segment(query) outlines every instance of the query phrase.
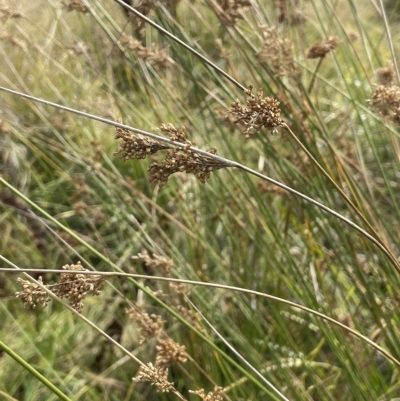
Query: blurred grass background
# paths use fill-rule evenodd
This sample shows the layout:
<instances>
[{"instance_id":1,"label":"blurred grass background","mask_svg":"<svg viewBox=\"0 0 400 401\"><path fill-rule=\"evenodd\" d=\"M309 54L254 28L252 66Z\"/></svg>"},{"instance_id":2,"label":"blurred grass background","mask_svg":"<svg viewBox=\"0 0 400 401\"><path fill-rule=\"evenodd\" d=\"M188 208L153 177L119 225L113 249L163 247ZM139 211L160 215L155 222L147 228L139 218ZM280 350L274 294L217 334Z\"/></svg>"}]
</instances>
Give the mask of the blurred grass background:
<instances>
[{"instance_id":1,"label":"blurred grass background","mask_svg":"<svg viewBox=\"0 0 400 401\"><path fill-rule=\"evenodd\" d=\"M123 162L112 154L119 148L112 127L4 93L0 96L0 172L3 178L125 271L157 275L131 257L143 251L173 259L173 277L234 285L277 296L322 312L359 331L400 359L399 274L385 255L361 235L318 208L240 171L228 169L215 172L204 186L191 175L175 174L161 190L146 180L150 160ZM368 106L377 80L375 70L392 62L379 4L366 0L252 1L230 26L227 9L221 13L222 1L155 2L148 16L203 54L243 84L281 101L282 116L304 145L362 212L394 255L399 255L399 134L396 126L376 115ZM228 114L233 100L247 101L245 95L211 68L154 29L130 24L120 5L108 0L90 0L87 13L69 12L60 1L8 1L3 4L21 12L20 18L1 18L0 85L130 125L148 131L162 123L185 125L189 136L203 150L216 146L220 155L247 165L316 199L364 227L362 222L284 129L274 135L263 129L247 140ZM191 289L190 298L220 333L260 372L291 400L393 400L400 396L399 368L361 341L307 313L268 300L204 287ZM156 392L153 386L131 382L139 367L57 303L28 312L13 295L18 289L14 275L0 274L0 338L73 400L170 400L175 396ZM34 219L27 205L6 188L0 186L0 253L21 268L55 268L84 259L100 271L109 271L109 266L50 222ZM232 400L281 399L262 391L201 340L144 297L144 308L167 319L167 334L184 346L193 360L169 370L169 378L187 399L200 399L187 390L212 390L215 383L228 389L225 396ZM119 292L107 285L100 297L86 299L83 314L145 362L154 362L155 341L140 344L137 326L129 320L126 310L141 294L124 279L111 280ZM58 398L3 352L0 357L0 399L49 400ZM165 68L116 45L123 35L134 36L146 49L167 48L170 64ZM308 47L335 35L341 43L320 62L305 58ZM395 2L386 3L393 43L398 39L399 29ZM205 332L222 350L231 353L200 319ZM43 281L53 281L57 276L46 274ZM285 42L291 52L280 52Z\"/></svg>"}]
</instances>

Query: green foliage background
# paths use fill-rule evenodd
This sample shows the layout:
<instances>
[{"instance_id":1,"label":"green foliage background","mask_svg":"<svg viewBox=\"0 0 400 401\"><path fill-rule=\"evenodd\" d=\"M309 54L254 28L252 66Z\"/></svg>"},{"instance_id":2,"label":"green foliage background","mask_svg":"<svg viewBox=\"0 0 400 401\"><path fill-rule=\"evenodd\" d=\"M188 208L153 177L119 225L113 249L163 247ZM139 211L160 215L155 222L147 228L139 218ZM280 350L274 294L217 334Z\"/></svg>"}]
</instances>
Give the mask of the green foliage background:
<instances>
[{"instance_id":1,"label":"green foliage background","mask_svg":"<svg viewBox=\"0 0 400 401\"><path fill-rule=\"evenodd\" d=\"M0 99L0 176L124 271L132 273L157 274L131 258L143 250L173 259L173 277L225 284L258 291L301 304L325 314L357 330L400 359L399 273L380 250L355 230L299 198L278 190L239 170L225 169L215 172L204 186L193 175L175 174L161 190L146 180L148 164L158 159L123 162L112 154L119 148L112 127L2 92ZM399 255L400 190L399 185L400 142L398 129L372 112L368 103L377 80L374 71L392 60L379 6L366 0L337 0L283 1L285 17L277 2L253 1L235 26L224 26L215 10L215 0L180 1L171 7L161 0L148 16L218 65L243 85L250 85L281 102L282 117L307 149L351 199L394 255ZM19 91L146 130L164 123L186 126L189 139L205 150L217 146L218 154L259 171L323 203L363 227L363 223L288 133L282 129L275 135L261 129L253 138L245 139L242 127L232 127L225 118L233 101L246 102L245 94L192 54L148 25L141 39L144 46L169 47L171 66L162 70L129 52L116 51L120 34L138 35L118 4L110 0L89 0L89 13L67 12L58 0L10 1L6 3L22 12L23 18L3 20L1 30L13 36L13 41L3 35L0 44L0 85ZM390 400L400 396L399 367L362 341L316 317L277 302L216 288L192 287L190 299L233 347L290 400ZM73 400L170 400L175 395L157 393L151 384L132 382L139 366L58 303L29 312L13 295L18 289L15 274L0 274L0 339ZM259 377L253 382L187 328L145 296L128 280L113 278L100 297L86 299L83 314L146 363L154 361L156 342L139 343L138 327L125 314L130 304L140 299L146 311L164 316L167 334L185 347L191 358L185 365L170 368L169 378L187 399L200 399L188 390L212 390L216 384L227 388L226 395L230 400L259 400L282 399L261 389ZM17 197L13 192L0 184L0 254L21 268L57 268L81 259L100 271L110 271L110 266ZM58 398L4 352L0 356L0 399L51 400ZM276 26L277 39L292 41L296 77L280 76L272 59L261 63L257 55L263 47L262 27ZM330 36L338 36L341 44L320 63L305 58L306 50L316 42L323 42ZM235 360L235 356L200 318L205 335ZM396 46L399 30L395 8L389 8L391 39ZM145 285L165 290L165 285L145 281ZM56 281L57 275L45 274L44 282ZM293 21L298 12L305 17L300 24Z\"/></svg>"}]
</instances>

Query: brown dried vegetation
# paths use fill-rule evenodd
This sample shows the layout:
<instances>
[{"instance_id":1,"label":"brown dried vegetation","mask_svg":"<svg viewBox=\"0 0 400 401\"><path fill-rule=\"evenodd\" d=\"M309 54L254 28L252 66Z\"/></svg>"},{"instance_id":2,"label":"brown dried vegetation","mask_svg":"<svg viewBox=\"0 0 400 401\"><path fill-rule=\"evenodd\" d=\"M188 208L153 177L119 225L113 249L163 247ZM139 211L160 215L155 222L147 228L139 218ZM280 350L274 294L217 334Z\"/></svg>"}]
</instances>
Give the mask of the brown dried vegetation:
<instances>
[{"instance_id":1,"label":"brown dried vegetation","mask_svg":"<svg viewBox=\"0 0 400 401\"><path fill-rule=\"evenodd\" d=\"M251 85L245 92L248 95L247 106L242 105L237 101L231 105L231 113L237 117L234 124L240 124L247 127L244 133L247 139L254 135L254 131L257 131L264 127L272 131L276 130L277 127L281 126L285 123L280 117L279 101L273 99L268 97L263 97L263 91L259 91L255 96L252 92L253 88Z\"/></svg>"},{"instance_id":2,"label":"brown dried vegetation","mask_svg":"<svg viewBox=\"0 0 400 401\"><path fill-rule=\"evenodd\" d=\"M339 38L334 36L330 36L327 41L323 43L316 43L312 46L306 51L306 58L310 59L323 58L337 47L340 42Z\"/></svg>"},{"instance_id":3,"label":"brown dried vegetation","mask_svg":"<svg viewBox=\"0 0 400 401\"><path fill-rule=\"evenodd\" d=\"M285 76L293 78L298 75L298 69L294 62L293 53L293 47L292 42L288 39L279 39L276 31L276 27L261 27L261 31L263 36L263 42L262 47L258 54L259 63L266 64L272 68L277 76Z\"/></svg>"},{"instance_id":4,"label":"brown dried vegetation","mask_svg":"<svg viewBox=\"0 0 400 401\"><path fill-rule=\"evenodd\" d=\"M118 42L130 51L136 56L146 61L150 64L155 67L166 68L171 65L171 60L168 53L168 48L160 49L156 46L152 46L150 49L142 45L140 41L134 39L124 34Z\"/></svg>"},{"instance_id":5,"label":"brown dried vegetation","mask_svg":"<svg viewBox=\"0 0 400 401\"><path fill-rule=\"evenodd\" d=\"M40 286L42 285L60 298L68 298L72 307L80 313L83 307L82 300L86 298L87 293L90 292L95 296L101 295L99 290L103 285L105 281L104 276L93 274L79 274L79 271L85 270L78 260L77 264L67 265L61 267L65 270L76 270L78 273L60 273L60 282L50 285L44 285L40 276L38 281L41 285L36 284L26 280L19 278L18 281L22 287L22 291L15 293L16 297L23 299L25 307L36 308L36 303L40 303L45 307L51 299L50 294Z\"/></svg>"},{"instance_id":6,"label":"brown dried vegetation","mask_svg":"<svg viewBox=\"0 0 400 401\"><path fill-rule=\"evenodd\" d=\"M154 131L158 132L169 133L171 141L179 142L185 144L185 148L176 148L172 145L162 143L159 141L148 138L138 134L134 134L124 129L117 128L117 133L115 138L123 140L120 150L116 152L123 160L143 158L159 151L168 149L166 158L160 163L152 163L148 169L150 182L157 182L160 187L164 186L168 180L169 176L178 172L193 173L203 184L210 176L211 172L230 166L226 163L220 162L208 156L191 151L191 145L196 146L195 141L192 142L186 139L185 128L184 126L177 128L171 124L167 125L163 124ZM207 152L211 154L216 154L216 147Z\"/></svg>"},{"instance_id":7,"label":"brown dried vegetation","mask_svg":"<svg viewBox=\"0 0 400 401\"><path fill-rule=\"evenodd\" d=\"M397 125L400 124L400 88L397 86L392 85L392 86L379 85L374 88L372 98L369 102L371 109L378 114L386 118Z\"/></svg>"},{"instance_id":8,"label":"brown dried vegetation","mask_svg":"<svg viewBox=\"0 0 400 401\"><path fill-rule=\"evenodd\" d=\"M236 25L239 20L243 19L243 13L247 7L251 6L250 0L218 0L218 4L214 4L214 8L216 13L224 26L232 26Z\"/></svg>"}]
</instances>

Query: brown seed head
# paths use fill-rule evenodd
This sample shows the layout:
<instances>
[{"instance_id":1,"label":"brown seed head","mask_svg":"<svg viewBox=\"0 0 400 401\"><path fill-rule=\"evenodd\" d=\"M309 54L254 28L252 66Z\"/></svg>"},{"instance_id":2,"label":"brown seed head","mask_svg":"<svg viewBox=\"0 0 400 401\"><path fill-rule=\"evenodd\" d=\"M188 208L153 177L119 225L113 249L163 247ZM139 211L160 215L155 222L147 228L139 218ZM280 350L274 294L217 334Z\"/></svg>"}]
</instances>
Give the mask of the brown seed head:
<instances>
[{"instance_id":1,"label":"brown seed head","mask_svg":"<svg viewBox=\"0 0 400 401\"><path fill-rule=\"evenodd\" d=\"M61 268L65 270L74 270L78 273L62 273L60 276L60 282L53 285L48 286L54 294L61 298L68 298L71 306L79 312L81 312L83 305L82 300L85 299L88 292L92 292L93 296L97 296L101 293L99 290L103 285L105 281L105 277L100 275L90 274L91 275L83 274L79 274L79 271L86 270L82 266L79 260L77 264L65 265Z\"/></svg>"},{"instance_id":2,"label":"brown seed head","mask_svg":"<svg viewBox=\"0 0 400 401\"><path fill-rule=\"evenodd\" d=\"M139 324L139 331L141 335L139 342L142 343L149 338L158 338L162 333L165 321L161 316L153 314L149 316L143 309L138 306L136 306L127 311L131 319Z\"/></svg>"},{"instance_id":3,"label":"brown seed head","mask_svg":"<svg viewBox=\"0 0 400 401\"><path fill-rule=\"evenodd\" d=\"M178 129L171 124L166 125L164 124L158 129L162 132L166 132L170 133L170 139L185 144L185 148L177 148L169 150L165 159L160 163L152 163L148 169L150 182L157 182L160 187L164 186L168 180L169 176L177 172L193 173L203 184L210 176L211 172L229 166L226 163L220 162L205 155L193 152L189 148L197 144L186 139L185 128L183 125ZM212 154L216 154L216 148L207 151Z\"/></svg>"},{"instance_id":4,"label":"brown seed head","mask_svg":"<svg viewBox=\"0 0 400 401\"><path fill-rule=\"evenodd\" d=\"M136 260L138 259L142 261L146 266L152 268L157 272L161 272L165 277L171 277L172 275L171 273L173 264L172 260L165 257L154 254L151 258L148 254L146 250L145 252L140 253L136 256L132 256L132 259Z\"/></svg>"},{"instance_id":5,"label":"brown seed head","mask_svg":"<svg viewBox=\"0 0 400 401\"><path fill-rule=\"evenodd\" d=\"M157 352L156 361L155 363L157 367L160 367L165 369L171 366L176 365L180 363L185 363L187 360L187 356L185 350L185 346L181 346L177 343L171 339L168 339L159 341L159 343L156 347Z\"/></svg>"},{"instance_id":6,"label":"brown seed head","mask_svg":"<svg viewBox=\"0 0 400 401\"><path fill-rule=\"evenodd\" d=\"M22 14L16 10L4 4L0 4L0 21L4 21L11 18L21 18L22 16Z\"/></svg>"},{"instance_id":7,"label":"brown seed head","mask_svg":"<svg viewBox=\"0 0 400 401\"><path fill-rule=\"evenodd\" d=\"M332 36L328 38L328 40L324 43L317 43L310 47L306 52L306 58L312 59L319 58L324 58L328 53L332 51L337 47L340 42L339 38Z\"/></svg>"},{"instance_id":8,"label":"brown seed head","mask_svg":"<svg viewBox=\"0 0 400 401\"><path fill-rule=\"evenodd\" d=\"M269 130L274 131L277 127L281 126L285 123L280 117L279 101L267 97L263 97L263 92L259 91L255 96L252 92L253 88L251 85L245 92L248 97L247 102L247 106L243 106L237 101L231 105L231 113L239 118L235 119L235 124L240 124L246 126L245 134L246 138L252 137L254 135L254 131L257 131L263 127L265 127Z\"/></svg>"},{"instance_id":9,"label":"brown seed head","mask_svg":"<svg viewBox=\"0 0 400 401\"><path fill-rule=\"evenodd\" d=\"M379 85L375 87L372 98L369 102L371 109L380 115L385 117L396 124L400 124L400 88L397 86L389 86Z\"/></svg>"},{"instance_id":10,"label":"brown seed head","mask_svg":"<svg viewBox=\"0 0 400 401\"><path fill-rule=\"evenodd\" d=\"M169 149L171 147L158 141L142 135L140 134L135 134L125 129L117 127L115 139L122 139L122 142L118 151L113 154L118 155L122 160L137 159L143 159L147 156L155 153L161 150Z\"/></svg>"},{"instance_id":11,"label":"brown seed head","mask_svg":"<svg viewBox=\"0 0 400 401\"><path fill-rule=\"evenodd\" d=\"M69 298L70 304L73 308L79 312L81 312L83 305L82 301L90 290L95 296L100 294L99 288L104 284L105 280L104 276L96 275L79 274L78 272L84 270L79 260L76 265L67 265L63 266L63 270L76 270L78 273L61 273L59 282L51 285L43 285L60 298ZM16 293L16 297L24 298L25 306L36 307L35 302L39 302L45 307L51 298L48 293L38 285L22 279L18 279L18 281L22 286L24 291ZM41 276L38 281L42 284Z\"/></svg>"},{"instance_id":12,"label":"brown seed head","mask_svg":"<svg viewBox=\"0 0 400 401\"><path fill-rule=\"evenodd\" d=\"M36 303L40 303L44 307L46 307L51 298L50 298L49 294L38 285L29 281L18 278L17 280L22 287L22 291L14 293L17 298L22 298L24 302L24 307L34 309L36 308ZM43 285L42 277L39 277L38 281Z\"/></svg>"},{"instance_id":13,"label":"brown seed head","mask_svg":"<svg viewBox=\"0 0 400 401\"><path fill-rule=\"evenodd\" d=\"M15 46L20 48L24 50L27 49L28 45L24 40L20 39L13 35L5 31L1 32L0 33L0 40L8 41L10 43Z\"/></svg>"},{"instance_id":14,"label":"brown seed head","mask_svg":"<svg viewBox=\"0 0 400 401\"><path fill-rule=\"evenodd\" d=\"M258 54L258 59L260 63L264 63L271 67L275 71L276 75L281 76L296 77L298 74L298 69L293 58L293 47L292 42L288 39L279 39L277 36L276 27L261 27L263 38L263 44L261 49Z\"/></svg>"},{"instance_id":15,"label":"brown seed head","mask_svg":"<svg viewBox=\"0 0 400 401\"><path fill-rule=\"evenodd\" d=\"M128 9L124 7L124 11L132 24L134 26L137 33L143 33L144 28L145 26L145 22L142 18L138 16ZM148 16L152 10L155 6L157 0L141 0L138 5L133 6L136 10L145 16ZM124 2L132 6L132 0L124 0Z\"/></svg>"},{"instance_id":16,"label":"brown seed head","mask_svg":"<svg viewBox=\"0 0 400 401\"><path fill-rule=\"evenodd\" d=\"M137 375L133 380L137 382L150 382L157 387L157 391L163 392L167 392L174 391L173 383L168 382L168 370L160 367L155 366L154 367L152 363L148 363L147 366L141 366Z\"/></svg>"},{"instance_id":17,"label":"brown seed head","mask_svg":"<svg viewBox=\"0 0 400 401\"><path fill-rule=\"evenodd\" d=\"M144 47L140 41L136 40L131 37L123 34L119 42L125 48L130 51L136 56L146 61L151 65L155 67L166 68L171 65L171 60L168 53L168 48L161 49L157 46L154 45L150 47Z\"/></svg>"},{"instance_id":18,"label":"brown seed head","mask_svg":"<svg viewBox=\"0 0 400 401\"><path fill-rule=\"evenodd\" d=\"M214 390L206 395L204 389L202 389L195 391L189 390L190 393L200 396L203 401L222 401L223 399L223 395L224 391L222 387L216 386L215 386Z\"/></svg>"},{"instance_id":19,"label":"brown seed head","mask_svg":"<svg viewBox=\"0 0 400 401\"><path fill-rule=\"evenodd\" d=\"M214 5L215 12L221 21L224 26L235 26L239 20L243 19L243 13L247 7L251 6L250 0L218 0L217 4Z\"/></svg>"}]
</instances>

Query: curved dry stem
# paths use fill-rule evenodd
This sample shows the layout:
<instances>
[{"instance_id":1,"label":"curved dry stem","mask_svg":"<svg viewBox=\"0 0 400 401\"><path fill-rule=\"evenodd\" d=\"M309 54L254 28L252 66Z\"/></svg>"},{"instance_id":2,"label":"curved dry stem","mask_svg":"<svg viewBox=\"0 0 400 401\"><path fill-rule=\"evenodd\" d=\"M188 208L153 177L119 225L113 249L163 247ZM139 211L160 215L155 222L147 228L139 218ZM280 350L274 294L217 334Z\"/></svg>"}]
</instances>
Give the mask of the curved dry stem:
<instances>
[{"instance_id":1,"label":"curved dry stem","mask_svg":"<svg viewBox=\"0 0 400 401\"><path fill-rule=\"evenodd\" d=\"M398 272L400 273L400 265L396 258L381 240L379 235L361 212L334 181L329 175L304 146L286 124L282 126L287 129L296 141L326 178L332 183L346 202L356 213L362 220L368 228L376 237L367 237L370 239L374 238L373 242L384 252ZM213 68L238 87L244 91L247 89L223 70L209 60L184 42L130 6L122 0L114 0L123 7L129 10L149 24L191 52ZM383 17L391 50L393 61L398 78L399 83L400 81L400 77L390 33L387 20L382 1L380 0ZM312 88L316 73L322 62L323 58L321 58L314 75L309 90Z\"/></svg>"},{"instance_id":2,"label":"curved dry stem","mask_svg":"<svg viewBox=\"0 0 400 401\"><path fill-rule=\"evenodd\" d=\"M270 389L273 392L285 401L289 401L289 399L282 394L273 384L269 381L254 367L225 339L214 327L205 317L202 313L194 304L188 297L185 297L186 301L190 304L201 317L203 320L217 336L226 346L229 349L235 354L237 358L241 360L247 367L263 381Z\"/></svg>"},{"instance_id":3,"label":"curved dry stem","mask_svg":"<svg viewBox=\"0 0 400 401\"><path fill-rule=\"evenodd\" d=\"M370 345L390 360L400 367L400 362L385 350L365 336L355 330L332 318L324 314L294 302L260 292L248 289L216 283L210 283L183 279L179 279L166 277L152 276L131 273L109 272L104 272L96 271L96 275L102 275L108 277L130 277L140 279L173 282L184 284L229 290L230 291L235 291L266 298L274 301L279 302L314 315L324 320L337 326ZM53 269L28 269L0 268L0 271L15 273L29 272L34 273L71 273L76 271ZM81 270L79 274L93 274L93 271L87 271ZM1 255L0 255L0 259L11 265L13 264Z\"/></svg>"},{"instance_id":4,"label":"curved dry stem","mask_svg":"<svg viewBox=\"0 0 400 401\"><path fill-rule=\"evenodd\" d=\"M397 259L385 245L382 241L378 233L353 202L349 198L323 167L319 163L302 143L286 123L282 126L290 133L291 136L301 148L305 152L309 158L319 170L329 181L335 188L341 196L345 201L354 211L361 219L375 237L376 239L381 245L380 249L387 255L393 265L397 270L400 274L400 265Z\"/></svg>"},{"instance_id":5,"label":"curved dry stem","mask_svg":"<svg viewBox=\"0 0 400 401\"><path fill-rule=\"evenodd\" d=\"M321 203L294 189L267 176L262 174L239 163L216 155L206 151L191 146L191 151L215 160L226 165L226 167L236 167L248 173L271 183L297 196L343 221L363 235L376 245L393 263L392 256L381 242L373 236L352 221ZM63 110L88 118L143 135L149 137L176 147L184 149L186 145L180 142L173 141L164 137L122 124L94 115L87 113L51 102L29 95L0 86L0 90L12 94ZM0 177L0 181L8 187L19 196L24 198L27 202L31 202L25 197L10 184ZM395 267L400 273L400 266L396 264Z\"/></svg>"},{"instance_id":6,"label":"curved dry stem","mask_svg":"<svg viewBox=\"0 0 400 401\"><path fill-rule=\"evenodd\" d=\"M27 269L21 269L13 263L1 255L0 254L0 259L14 267L6 270L15 272L22 273L31 281L40 287L42 290L47 292L49 296L61 304L67 309L112 343L120 349L127 355L141 366L147 366L124 347L80 313L69 305L62 299L58 297L41 282L35 279L28 274L28 272L34 272ZM77 270L58 270L57 272L61 273L66 272L74 274ZM87 273L89 271L81 271L83 272ZM94 274L90 270L89 273ZM2 267L1 270L5 270Z\"/></svg>"}]
</instances>

